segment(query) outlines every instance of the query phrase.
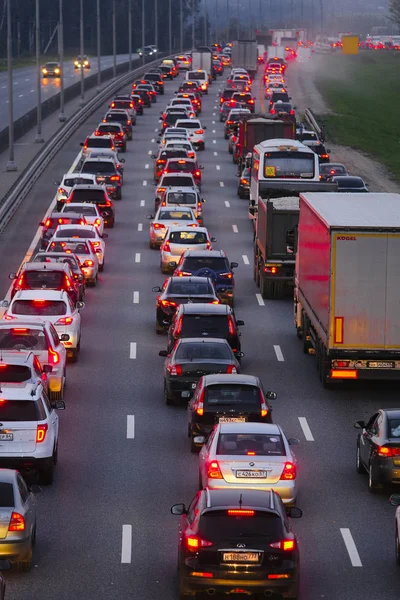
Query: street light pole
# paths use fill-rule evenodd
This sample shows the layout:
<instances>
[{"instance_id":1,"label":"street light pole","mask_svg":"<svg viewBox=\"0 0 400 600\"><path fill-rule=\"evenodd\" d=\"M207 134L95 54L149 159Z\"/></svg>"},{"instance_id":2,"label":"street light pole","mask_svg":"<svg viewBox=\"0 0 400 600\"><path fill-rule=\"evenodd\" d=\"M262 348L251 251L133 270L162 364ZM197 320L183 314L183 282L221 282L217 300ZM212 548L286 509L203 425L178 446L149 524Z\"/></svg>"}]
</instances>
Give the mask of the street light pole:
<instances>
[{"instance_id":1,"label":"street light pole","mask_svg":"<svg viewBox=\"0 0 400 600\"><path fill-rule=\"evenodd\" d=\"M204 45L207 46L207 4L206 0L202 0L204 1Z\"/></svg>"},{"instance_id":2,"label":"street light pole","mask_svg":"<svg viewBox=\"0 0 400 600\"><path fill-rule=\"evenodd\" d=\"M84 47L84 32L83 9L83 0L80 0L80 58L81 92L80 102L79 103L80 107L84 107L84 67L83 63Z\"/></svg>"},{"instance_id":3,"label":"street light pole","mask_svg":"<svg viewBox=\"0 0 400 600\"><path fill-rule=\"evenodd\" d=\"M239 39L239 35L240 17L240 0L237 0L237 35L237 40Z\"/></svg>"},{"instance_id":4,"label":"street light pole","mask_svg":"<svg viewBox=\"0 0 400 600\"><path fill-rule=\"evenodd\" d=\"M8 118L9 140L9 159L6 166L6 170L10 172L13 171L17 171L17 166L14 157L14 132L13 109L13 82L12 59L12 35L11 12L11 0L7 0L7 54L8 76Z\"/></svg>"},{"instance_id":5,"label":"street light pole","mask_svg":"<svg viewBox=\"0 0 400 600\"><path fill-rule=\"evenodd\" d=\"M182 54L183 50L183 4L182 0L180 0L180 51Z\"/></svg>"},{"instance_id":6,"label":"street light pole","mask_svg":"<svg viewBox=\"0 0 400 600\"><path fill-rule=\"evenodd\" d=\"M156 58L158 58L158 0L155 0L155 38L156 54ZM171 4L171 0L170 1L170 6Z\"/></svg>"},{"instance_id":7,"label":"street light pole","mask_svg":"<svg viewBox=\"0 0 400 600\"><path fill-rule=\"evenodd\" d=\"M219 35L218 30L218 0L215 0L215 43L219 43L220 41L218 35Z\"/></svg>"},{"instance_id":8,"label":"street light pole","mask_svg":"<svg viewBox=\"0 0 400 600\"><path fill-rule=\"evenodd\" d=\"M194 11L195 5L195 0L192 0L192 48L194 51L195 47L195 9Z\"/></svg>"},{"instance_id":9,"label":"street light pole","mask_svg":"<svg viewBox=\"0 0 400 600\"><path fill-rule=\"evenodd\" d=\"M100 52L101 45L101 41L100 18L100 0L97 0L96 11L97 33L97 83L96 92L99 93L101 84L101 50Z\"/></svg>"},{"instance_id":10,"label":"street light pole","mask_svg":"<svg viewBox=\"0 0 400 600\"><path fill-rule=\"evenodd\" d=\"M230 21L229 4L229 0L227 0L227 4L226 8L227 12L226 14L227 30L227 38L226 42L230 41Z\"/></svg>"},{"instance_id":11,"label":"street light pole","mask_svg":"<svg viewBox=\"0 0 400 600\"><path fill-rule=\"evenodd\" d=\"M64 113L64 56L64 51L63 28L63 0L59 0L59 21L58 36L59 52L61 73L60 88L60 107L59 122L66 122L66 117Z\"/></svg>"},{"instance_id":12,"label":"street light pole","mask_svg":"<svg viewBox=\"0 0 400 600\"><path fill-rule=\"evenodd\" d=\"M145 40L145 4L144 0L142 0L142 64L144 64L145 60L145 54L144 50Z\"/></svg>"},{"instance_id":13,"label":"street light pole","mask_svg":"<svg viewBox=\"0 0 400 600\"><path fill-rule=\"evenodd\" d=\"M129 71L132 71L132 7L131 0L129 0L128 7L128 41L129 63Z\"/></svg>"},{"instance_id":14,"label":"street light pole","mask_svg":"<svg viewBox=\"0 0 400 600\"><path fill-rule=\"evenodd\" d=\"M39 0L36 0L36 17L35 22L36 44L36 57L37 79L37 133L35 137L35 143L44 143L44 138L42 134L42 118L41 95L41 77L40 54L40 21Z\"/></svg>"},{"instance_id":15,"label":"street light pole","mask_svg":"<svg viewBox=\"0 0 400 600\"><path fill-rule=\"evenodd\" d=\"M112 17L113 39L113 77L116 78L116 25L116 11L115 0L113 0L112 7Z\"/></svg>"},{"instance_id":16,"label":"street light pole","mask_svg":"<svg viewBox=\"0 0 400 600\"><path fill-rule=\"evenodd\" d=\"M171 0L169 0L169 53L171 56L172 52L172 5Z\"/></svg>"}]
</instances>

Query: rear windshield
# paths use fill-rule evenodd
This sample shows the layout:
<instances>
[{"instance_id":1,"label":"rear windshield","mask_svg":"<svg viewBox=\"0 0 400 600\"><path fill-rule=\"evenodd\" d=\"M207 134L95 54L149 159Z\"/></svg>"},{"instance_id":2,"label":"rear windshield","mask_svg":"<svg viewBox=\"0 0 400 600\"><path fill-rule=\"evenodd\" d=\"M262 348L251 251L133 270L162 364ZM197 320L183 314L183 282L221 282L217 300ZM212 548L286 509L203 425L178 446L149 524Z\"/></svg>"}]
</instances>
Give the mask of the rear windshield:
<instances>
[{"instance_id":1,"label":"rear windshield","mask_svg":"<svg viewBox=\"0 0 400 600\"><path fill-rule=\"evenodd\" d=\"M90 205L84 206L75 207L72 205L65 205L65 207L63 211L65 213L78 211L85 216L97 216L97 212L95 207L93 206L88 206Z\"/></svg>"},{"instance_id":2,"label":"rear windshield","mask_svg":"<svg viewBox=\"0 0 400 600\"><path fill-rule=\"evenodd\" d=\"M391 438L400 438L400 419L392 419L388 420L388 437Z\"/></svg>"},{"instance_id":3,"label":"rear windshield","mask_svg":"<svg viewBox=\"0 0 400 600\"><path fill-rule=\"evenodd\" d=\"M160 211L160 212L157 218L161 220L193 220L193 218L192 214L186 211Z\"/></svg>"},{"instance_id":4,"label":"rear windshield","mask_svg":"<svg viewBox=\"0 0 400 600\"><path fill-rule=\"evenodd\" d=\"M72 229L64 229L56 231L56 237L70 238L74 237L78 237L84 239L92 239L96 238L96 232L90 230L76 229L70 228Z\"/></svg>"},{"instance_id":5,"label":"rear windshield","mask_svg":"<svg viewBox=\"0 0 400 600\"><path fill-rule=\"evenodd\" d=\"M111 121L118 122L125 122L130 119L129 118L128 115L121 113L115 114L117 113L112 113L114 114L107 114L105 118L108 122L113 122Z\"/></svg>"},{"instance_id":6,"label":"rear windshield","mask_svg":"<svg viewBox=\"0 0 400 600\"><path fill-rule=\"evenodd\" d=\"M87 179L89 178L80 177L76 177L74 178L70 178L64 179L63 185L67 187L73 187L74 185L81 184L86 184L84 183L92 184L93 182L93 178ZM106 138L96 138L98 139L102 139L106 141L107 143L107 147L109 147L108 141L110 141Z\"/></svg>"},{"instance_id":7,"label":"rear windshield","mask_svg":"<svg viewBox=\"0 0 400 600\"><path fill-rule=\"evenodd\" d=\"M128 100L114 100L113 103L114 104L116 108L123 108L130 109L131 107L131 102Z\"/></svg>"},{"instance_id":8,"label":"rear windshield","mask_svg":"<svg viewBox=\"0 0 400 600\"><path fill-rule=\"evenodd\" d=\"M113 144L112 140L111 139L106 137L107 136L100 136L93 138L89 138L87 142L87 147L92 148L110 148Z\"/></svg>"},{"instance_id":9,"label":"rear windshield","mask_svg":"<svg viewBox=\"0 0 400 600\"><path fill-rule=\"evenodd\" d=\"M243 434L238 433L236 434L221 434L218 439L217 454L226 455L232 455L245 456L253 453L257 456L282 456L286 455L281 435L269 434L259 434L255 433Z\"/></svg>"},{"instance_id":10,"label":"rear windshield","mask_svg":"<svg viewBox=\"0 0 400 600\"><path fill-rule=\"evenodd\" d=\"M257 386L236 384L215 384L207 386L205 395L206 403L210 406L233 405L240 407L243 406L250 406L254 407L260 405L260 391Z\"/></svg>"},{"instance_id":11,"label":"rear windshield","mask_svg":"<svg viewBox=\"0 0 400 600\"><path fill-rule=\"evenodd\" d=\"M196 204L197 198L196 194L188 192L172 192L167 194L167 198L166 199L168 204L178 204L176 205L185 204L192 205Z\"/></svg>"},{"instance_id":12,"label":"rear windshield","mask_svg":"<svg viewBox=\"0 0 400 600\"><path fill-rule=\"evenodd\" d=\"M64 281L64 273L59 271L53 271L49 270L43 271L31 271L29 270L25 272L24 277L27 286L33 289L50 288L54 289L62 286Z\"/></svg>"},{"instance_id":13,"label":"rear windshield","mask_svg":"<svg viewBox=\"0 0 400 600\"><path fill-rule=\"evenodd\" d=\"M3 508L9 507L12 508L15 506L13 483L9 483L1 482L0 485L0 507Z\"/></svg>"},{"instance_id":14,"label":"rear windshield","mask_svg":"<svg viewBox=\"0 0 400 600\"><path fill-rule=\"evenodd\" d=\"M78 242L51 242L51 250L55 252L71 252L75 254L82 255L91 255L90 251L86 243Z\"/></svg>"},{"instance_id":15,"label":"rear windshield","mask_svg":"<svg viewBox=\"0 0 400 600\"><path fill-rule=\"evenodd\" d=\"M93 162L91 161L83 163L82 170L83 173L103 173L108 174L115 173L115 168L113 162L101 161L97 161Z\"/></svg>"},{"instance_id":16,"label":"rear windshield","mask_svg":"<svg viewBox=\"0 0 400 600\"><path fill-rule=\"evenodd\" d=\"M279 516L273 513L257 511L254 516L234 516L228 515L226 510L209 511L201 516L199 526L199 534L206 539L215 541L229 539L239 537L244 539L248 538L267 537L274 541L281 539L283 534L281 521ZM242 493L246 498L246 491Z\"/></svg>"},{"instance_id":17,"label":"rear windshield","mask_svg":"<svg viewBox=\"0 0 400 600\"><path fill-rule=\"evenodd\" d=\"M82 203L88 202L89 203L106 203L105 197L103 192L99 190L81 190L73 190L70 198L71 202Z\"/></svg>"},{"instance_id":18,"label":"rear windshield","mask_svg":"<svg viewBox=\"0 0 400 600\"><path fill-rule=\"evenodd\" d=\"M100 125L98 128L99 132L116 133L120 133L121 131L120 127L116 125Z\"/></svg>"},{"instance_id":19,"label":"rear windshield","mask_svg":"<svg viewBox=\"0 0 400 600\"><path fill-rule=\"evenodd\" d=\"M2 422L6 421L10 422L15 421L41 421L47 418L41 400L40 402L28 400L6 400L0 404L0 421Z\"/></svg>"},{"instance_id":20,"label":"rear windshield","mask_svg":"<svg viewBox=\"0 0 400 600\"><path fill-rule=\"evenodd\" d=\"M168 149L181 149L185 151L189 152L191 151L191 147L190 142L186 142L182 141L183 142L177 141L175 142L169 142L168 145Z\"/></svg>"},{"instance_id":21,"label":"rear windshield","mask_svg":"<svg viewBox=\"0 0 400 600\"><path fill-rule=\"evenodd\" d=\"M246 102L250 100L251 100L252 97L251 94L235 94L231 97L235 100L241 102Z\"/></svg>"},{"instance_id":22,"label":"rear windshield","mask_svg":"<svg viewBox=\"0 0 400 600\"><path fill-rule=\"evenodd\" d=\"M264 177L269 178L277 177L282 178L314 178L314 158L315 154L310 151L310 154L302 152L289 152L283 151L281 152L265 153L264 170Z\"/></svg>"},{"instance_id":23,"label":"rear windshield","mask_svg":"<svg viewBox=\"0 0 400 600\"><path fill-rule=\"evenodd\" d=\"M179 119L182 117L182 112L171 112L169 111L166 116L165 121L168 123L174 123Z\"/></svg>"},{"instance_id":24,"label":"rear windshield","mask_svg":"<svg viewBox=\"0 0 400 600\"><path fill-rule=\"evenodd\" d=\"M197 359L214 360L231 360L233 356L228 345L216 343L194 343L182 343L179 345L175 354L175 359L182 359L193 360Z\"/></svg>"},{"instance_id":25,"label":"rear windshield","mask_svg":"<svg viewBox=\"0 0 400 600\"><path fill-rule=\"evenodd\" d=\"M165 160L165 161L169 158L183 158L187 157L187 150L174 149L170 149L166 151L163 151L160 155L159 160Z\"/></svg>"},{"instance_id":26,"label":"rear windshield","mask_svg":"<svg viewBox=\"0 0 400 600\"><path fill-rule=\"evenodd\" d=\"M183 320L183 332L185 337L200 337L207 334L210 337L221 337L226 338L229 333L227 316L223 315L193 315L185 314Z\"/></svg>"},{"instance_id":27,"label":"rear windshield","mask_svg":"<svg viewBox=\"0 0 400 600\"><path fill-rule=\"evenodd\" d=\"M191 80L206 80L206 73L204 72L195 72L193 73L188 73L188 79Z\"/></svg>"},{"instance_id":28,"label":"rear windshield","mask_svg":"<svg viewBox=\"0 0 400 600\"><path fill-rule=\"evenodd\" d=\"M170 243L185 244L207 244L207 237L205 233L197 231L194 229L190 231L172 231L170 234L168 239Z\"/></svg>"},{"instance_id":29,"label":"rear windshield","mask_svg":"<svg viewBox=\"0 0 400 600\"><path fill-rule=\"evenodd\" d=\"M197 129L201 128L201 124L198 123L198 122L191 120L187 120L189 121L180 122L182 123L178 124L186 129Z\"/></svg>"},{"instance_id":30,"label":"rear windshield","mask_svg":"<svg viewBox=\"0 0 400 600\"><path fill-rule=\"evenodd\" d=\"M56 256L46 253L38 253L34 258L33 262L43 262L52 263L50 262L59 263L66 263L70 265L73 271L80 271L78 263L75 257Z\"/></svg>"},{"instance_id":31,"label":"rear windshield","mask_svg":"<svg viewBox=\"0 0 400 600\"><path fill-rule=\"evenodd\" d=\"M213 294L213 289L209 283L205 277L203 282L183 281L171 282L168 288L168 294L173 294L189 296L194 295L206 295ZM183 280L189 278L178 278Z\"/></svg>"},{"instance_id":32,"label":"rear windshield","mask_svg":"<svg viewBox=\"0 0 400 600\"><path fill-rule=\"evenodd\" d=\"M191 272L195 272L201 269L206 268L216 271L224 271L229 270L229 266L227 261L225 258L215 257L189 257L185 258L183 262L184 268Z\"/></svg>"},{"instance_id":33,"label":"rear windshield","mask_svg":"<svg viewBox=\"0 0 400 600\"><path fill-rule=\"evenodd\" d=\"M0 379L2 383L20 383L28 381L31 379L31 371L29 366L0 363Z\"/></svg>"},{"instance_id":34,"label":"rear windshield","mask_svg":"<svg viewBox=\"0 0 400 600\"><path fill-rule=\"evenodd\" d=\"M23 350L23 349L35 351L47 350L47 344L46 337L43 331L32 329L14 327L16 328L2 329L0 331L0 348L3 350Z\"/></svg>"},{"instance_id":35,"label":"rear windshield","mask_svg":"<svg viewBox=\"0 0 400 600\"><path fill-rule=\"evenodd\" d=\"M67 311L67 307L65 301L41 300L16 300L12 305L12 312L19 315L40 316L59 316L65 315Z\"/></svg>"},{"instance_id":36,"label":"rear windshield","mask_svg":"<svg viewBox=\"0 0 400 600\"><path fill-rule=\"evenodd\" d=\"M280 102L274 104L274 109L278 112L290 112L290 111L292 108L290 103L286 102ZM289 100L288 96L285 100ZM272 101L276 100L273 97ZM277 99L281 99L279 96Z\"/></svg>"},{"instance_id":37,"label":"rear windshield","mask_svg":"<svg viewBox=\"0 0 400 600\"><path fill-rule=\"evenodd\" d=\"M224 99L231 98L232 96L235 92L235 90L231 89L233 90L224 90L222 94L222 96Z\"/></svg>"},{"instance_id":38,"label":"rear windshield","mask_svg":"<svg viewBox=\"0 0 400 600\"><path fill-rule=\"evenodd\" d=\"M176 161L172 161L174 162L169 162L167 166L168 170L179 172L195 172L196 170L196 166L194 163L190 163L185 161L181 163L182 162Z\"/></svg>"},{"instance_id":39,"label":"rear windshield","mask_svg":"<svg viewBox=\"0 0 400 600\"><path fill-rule=\"evenodd\" d=\"M188 186L189 187L193 186L193 180L192 176L188 177L183 176L183 177L176 176L172 175L168 175L163 178L162 183L163 186L179 187L183 186L184 187Z\"/></svg>"},{"instance_id":40,"label":"rear windshield","mask_svg":"<svg viewBox=\"0 0 400 600\"><path fill-rule=\"evenodd\" d=\"M322 174L337 174L337 175L341 174L345 175L346 174L346 170L344 166L334 165L327 163L325 164L321 164L319 167L321 175Z\"/></svg>"}]
</instances>

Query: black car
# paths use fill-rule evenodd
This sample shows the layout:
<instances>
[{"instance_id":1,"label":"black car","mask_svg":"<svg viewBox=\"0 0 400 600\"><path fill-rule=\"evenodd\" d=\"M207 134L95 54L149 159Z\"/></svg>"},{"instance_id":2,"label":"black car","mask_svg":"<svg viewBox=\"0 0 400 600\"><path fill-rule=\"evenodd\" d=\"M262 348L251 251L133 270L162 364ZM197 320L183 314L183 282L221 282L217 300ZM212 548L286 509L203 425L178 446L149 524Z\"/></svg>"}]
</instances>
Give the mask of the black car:
<instances>
[{"instance_id":1,"label":"black car","mask_svg":"<svg viewBox=\"0 0 400 600\"><path fill-rule=\"evenodd\" d=\"M88 173L96 175L96 183L105 186L108 194L113 198L120 200L122 197L122 178L113 159L103 158L93 158L95 159L88 158L83 162L80 173Z\"/></svg>"},{"instance_id":2,"label":"black car","mask_svg":"<svg viewBox=\"0 0 400 600\"><path fill-rule=\"evenodd\" d=\"M224 251L220 250L188 250L182 255L174 272L178 277L188 276L207 277L211 279L221 302L228 304L233 308L234 302L234 285L235 285L233 269L239 266L235 261L230 263Z\"/></svg>"},{"instance_id":3,"label":"black car","mask_svg":"<svg viewBox=\"0 0 400 600\"><path fill-rule=\"evenodd\" d=\"M320 174L320 179L325 181L329 178L335 176L345 176L349 175L348 171L344 165L339 163L332 163L328 162L326 163L320 164L319 170Z\"/></svg>"},{"instance_id":4,"label":"black car","mask_svg":"<svg viewBox=\"0 0 400 600\"><path fill-rule=\"evenodd\" d=\"M164 79L168 78L168 79L172 80L174 76L171 68L166 65L161 65L160 68L162 75Z\"/></svg>"},{"instance_id":5,"label":"black car","mask_svg":"<svg viewBox=\"0 0 400 600\"><path fill-rule=\"evenodd\" d=\"M351 176L341 176L334 176L329 178L329 181L334 182L338 184L337 192L360 193L369 193L369 186L364 181L361 177Z\"/></svg>"},{"instance_id":6,"label":"black car","mask_svg":"<svg viewBox=\"0 0 400 600\"><path fill-rule=\"evenodd\" d=\"M231 99L234 93L236 93L237 90L229 88L226 88L219 94L220 106Z\"/></svg>"},{"instance_id":7,"label":"black car","mask_svg":"<svg viewBox=\"0 0 400 600\"><path fill-rule=\"evenodd\" d=\"M186 117L186 113L182 111L176 110L169 110L166 114L163 120L161 117L160 120L162 120L162 131L169 127L174 127L177 120L181 119Z\"/></svg>"},{"instance_id":8,"label":"black car","mask_svg":"<svg viewBox=\"0 0 400 600\"><path fill-rule=\"evenodd\" d=\"M157 93L155 88L152 84L148 83L140 83L136 89L137 90L134 91L139 92L142 90L144 90L148 92L150 96L151 102L153 103L157 102Z\"/></svg>"},{"instance_id":9,"label":"black car","mask_svg":"<svg viewBox=\"0 0 400 600\"><path fill-rule=\"evenodd\" d=\"M368 486L370 491L374 492L386 485L400 482L400 409L382 409L370 417L367 423L358 420L353 427L362 430L357 439L356 454L356 469L359 474L368 472Z\"/></svg>"},{"instance_id":10,"label":"black car","mask_svg":"<svg viewBox=\"0 0 400 600\"><path fill-rule=\"evenodd\" d=\"M115 212L114 205L107 193L103 185L88 185L82 184L80 185L75 185L71 191L66 203L88 203L95 204L104 220L104 226L110 228L114 227L115 219Z\"/></svg>"},{"instance_id":11,"label":"black car","mask_svg":"<svg viewBox=\"0 0 400 600\"><path fill-rule=\"evenodd\" d=\"M134 106L137 115L143 115L144 111L144 107L143 109L144 104L141 95L138 93L133 93L131 96L132 104L133 102Z\"/></svg>"},{"instance_id":12,"label":"black car","mask_svg":"<svg viewBox=\"0 0 400 600\"><path fill-rule=\"evenodd\" d=\"M277 396L275 392L265 390L260 379L254 376L241 374L233 375L208 375L200 379L188 407L188 435L191 441L191 452L198 452L203 442L195 439L200 436L207 438L217 423L242 421L266 423L272 423L272 409L268 400L274 400Z\"/></svg>"},{"instance_id":13,"label":"black car","mask_svg":"<svg viewBox=\"0 0 400 600\"><path fill-rule=\"evenodd\" d=\"M132 121L129 116L126 110L113 110L106 113L103 119L103 123L120 123L126 135L128 140L132 140Z\"/></svg>"},{"instance_id":14,"label":"black car","mask_svg":"<svg viewBox=\"0 0 400 600\"><path fill-rule=\"evenodd\" d=\"M87 224L86 220L82 214L78 213L71 213L67 214L62 212L53 212L47 217L45 221L42 221L38 224L42 227L41 234L40 245L41 249L46 249L50 240L53 236L56 230L59 225L70 224L75 224L82 225Z\"/></svg>"},{"instance_id":15,"label":"black car","mask_svg":"<svg viewBox=\"0 0 400 600\"><path fill-rule=\"evenodd\" d=\"M159 293L156 300L156 332L161 333L167 331L178 306L188 303L207 303L220 304L213 284L210 279L203 277L187 277L183 278L178 276L167 278L162 288L158 287L153 287L151 291Z\"/></svg>"},{"instance_id":16,"label":"black car","mask_svg":"<svg viewBox=\"0 0 400 600\"><path fill-rule=\"evenodd\" d=\"M167 405L178 402L183 398L189 399L197 385L198 380L204 375L216 373L226 373L235 374L240 372L240 366L227 341L221 338L184 338L176 341L175 345L171 352L160 351L159 355L165 357L164 370L164 398Z\"/></svg>"},{"instance_id":17,"label":"black car","mask_svg":"<svg viewBox=\"0 0 400 600\"><path fill-rule=\"evenodd\" d=\"M140 96L140 98L143 102L143 106L147 107L151 107L152 102L152 98L150 92L145 89L139 88L140 89L135 89L134 92L133 96L136 95Z\"/></svg>"},{"instance_id":18,"label":"black car","mask_svg":"<svg viewBox=\"0 0 400 600\"><path fill-rule=\"evenodd\" d=\"M326 147L323 143L319 142L315 143L305 143L305 145L315 152L318 156L319 164L328 163L330 162L330 156L329 154L331 150L326 148Z\"/></svg>"},{"instance_id":19,"label":"black car","mask_svg":"<svg viewBox=\"0 0 400 600\"><path fill-rule=\"evenodd\" d=\"M238 186L237 191L239 198L244 199L249 199L250 195L250 186L251 170L249 167L245 167L242 172L239 178Z\"/></svg>"},{"instance_id":20,"label":"black car","mask_svg":"<svg viewBox=\"0 0 400 600\"><path fill-rule=\"evenodd\" d=\"M183 504L177 504L171 507L172 514L180 516L178 555L179 598L193 597L223 594L235 597L237 593L259 598L267 596L294 600L298 598L299 588L300 562L297 539L288 517L297 518L302 517L302 511L297 507L285 507L276 491L242 490L211 490L206 488L197 492L188 508Z\"/></svg>"},{"instance_id":21,"label":"black car","mask_svg":"<svg viewBox=\"0 0 400 600\"><path fill-rule=\"evenodd\" d=\"M149 72L144 75L144 79L148 81L153 85L157 92L161 94L162 95L164 95L164 82L160 73Z\"/></svg>"},{"instance_id":22,"label":"black car","mask_svg":"<svg viewBox=\"0 0 400 600\"><path fill-rule=\"evenodd\" d=\"M46 252L38 252L31 260L31 262L58 263L66 263L70 266L74 279L79 285L79 289L78 300L81 301L84 299L86 288L86 281L78 259L74 254L67 255L63 252Z\"/></svg>"}]
</instances>

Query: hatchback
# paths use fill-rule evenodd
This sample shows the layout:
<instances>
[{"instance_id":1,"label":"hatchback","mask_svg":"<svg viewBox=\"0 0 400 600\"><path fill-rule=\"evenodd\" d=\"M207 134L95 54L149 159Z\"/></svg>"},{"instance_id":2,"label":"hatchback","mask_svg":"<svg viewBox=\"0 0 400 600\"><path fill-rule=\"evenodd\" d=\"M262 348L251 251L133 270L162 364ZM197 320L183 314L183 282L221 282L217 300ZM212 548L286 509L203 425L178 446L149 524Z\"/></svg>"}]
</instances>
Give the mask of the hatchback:
<instances>
[{"instance_id":1,"label":"hatchback","mask_svg":"<svg viewBox=\"0 0 400 600\"><path fill-rule=\"evenodd\" d=\"M216 241L215 238L210 238L208 231L205 227L195 227L181 226L170 226L166 234L163 243L160 248L160 268L163 273L168 273L174 270L178 262L180 257L186 250L191 249L212 250L212 241Z\"/></svg>"}]
</instances>

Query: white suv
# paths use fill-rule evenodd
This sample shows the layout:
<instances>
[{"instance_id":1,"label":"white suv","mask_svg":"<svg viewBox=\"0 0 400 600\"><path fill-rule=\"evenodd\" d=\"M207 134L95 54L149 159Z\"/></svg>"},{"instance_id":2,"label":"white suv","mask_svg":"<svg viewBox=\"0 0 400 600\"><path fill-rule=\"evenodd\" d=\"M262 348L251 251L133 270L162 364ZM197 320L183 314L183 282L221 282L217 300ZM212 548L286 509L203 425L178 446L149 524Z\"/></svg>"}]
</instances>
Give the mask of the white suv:
<instances>
[{"instance_id":1,"label":"white suv","mask_svg":"<svg viewBox=\"0 0 400 600\"><path fill-rule=\"evenodd\" d=\"M0 467L14 468L24 472L34 471L38 472L40 482L45 485L52 484L54 475L54 467L57 462L59 431L59 422L56 410L65 409L65 403L61 400L51 403L41 382L34 383L14 384L1 383L0 424Z\"/></svg>"},{"instance_id":2,"label":"white suv","mask_svg":"<svg viewBox=\"0 0 400 600\"><path fill-rule=\"evenodd\" d=\"M187 129L189 134L189 139L195 148L197 148L200 150L205 150L205 136L204 132L206 128L202 126L200 120L192 118L193 119L178 119L175 124L175 127L181 127Z\"/></svg>"}]
</instances>

